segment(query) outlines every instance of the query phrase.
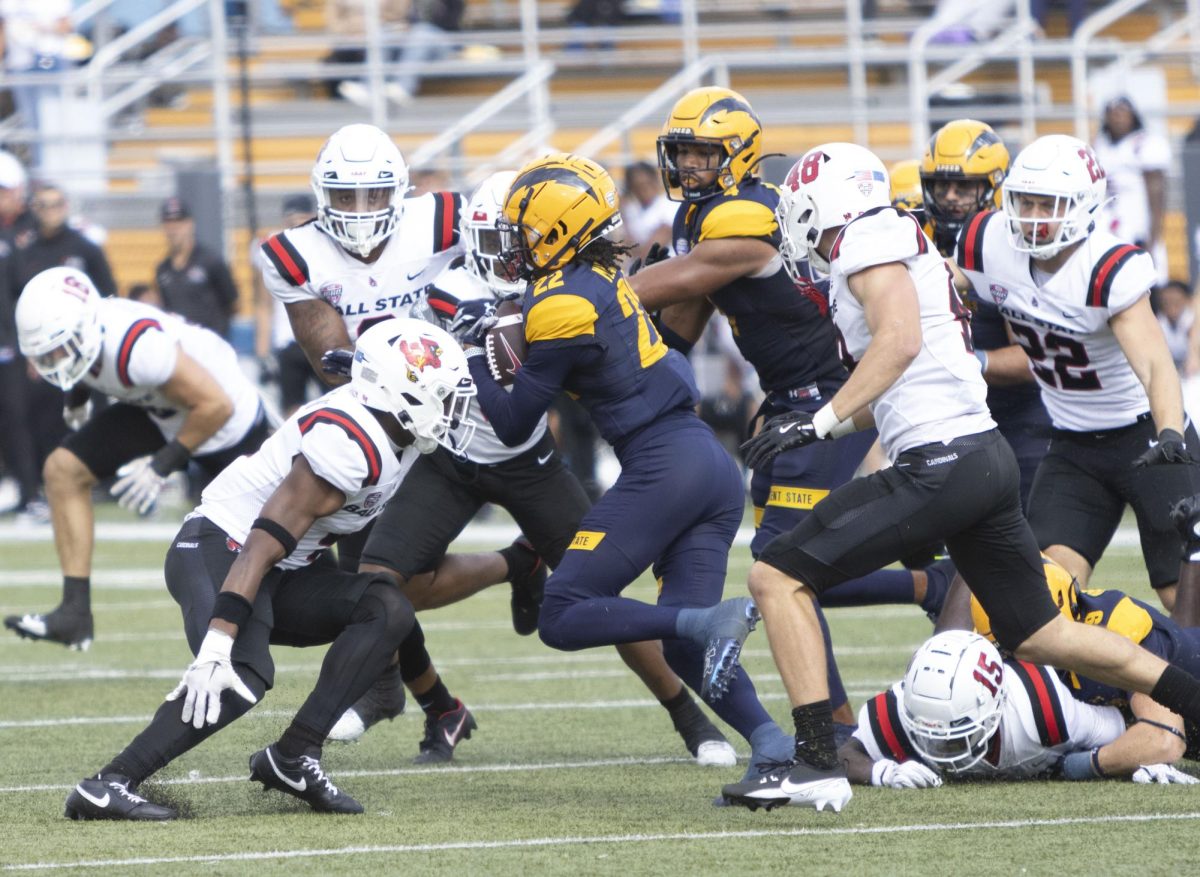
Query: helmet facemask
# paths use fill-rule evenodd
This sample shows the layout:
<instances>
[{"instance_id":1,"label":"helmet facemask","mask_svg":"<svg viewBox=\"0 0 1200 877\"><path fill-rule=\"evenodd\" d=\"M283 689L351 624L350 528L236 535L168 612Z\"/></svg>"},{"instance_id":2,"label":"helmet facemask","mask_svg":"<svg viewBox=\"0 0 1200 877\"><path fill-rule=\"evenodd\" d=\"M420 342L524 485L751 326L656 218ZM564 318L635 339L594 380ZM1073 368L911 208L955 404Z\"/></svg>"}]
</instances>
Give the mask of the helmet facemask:
<instances>
[{"instance_id":1,"label":"helmet facemask","mask_svg":"<svg viewBox=\"0 0 1200 877\"><path fill-rule=\"evenodd\" d=\"M1085 239L1094 228L1093 215L1100 205L1091 192L1087 190L1071 194L1025 192L1006 186L1003 195L1003 211L1008 222L1013 248L1019 252L1027 253L1039 260L1050 259L1072 244ZM1030 211L1031 203L1029 196L1054 200L1048 210ZM1025 235L1029 225L1029 237Z\"/></svg>"},{"instance_id":2,"label":"helmet facemask","mask_svg":"<svg viewBox=\"0 0 1200 877\"><path fill-rule=\"evenodd\" d=\"M70 390L84 377L100 355L103 342L103 329L98 317L99 294L87 276L74 268L56 267L41 271L27 283L17 302L14 315L20 351L34 366L43 379L64 390Z\"/></svg>"},{"instance_id":3,"label":"helmet facemask","mask_svg":"<svg viewBox=\"0 0 1200 877\"><path fill-rule=\"evenodd\" d=\"M39 375L53 385L65 390L70 390L80 381L98 358L102 344L102 330L96 319L95 313L88 314L70 332L57 332L40 344L21 340L22 354L33 364Z\"/></svg>"},{"instance_id":4,"label":"helmet facemask","mask_svg":"<svg viewBox=\"0 0 1200 877\"><path fill-rule=\"evenodd\" d=\"M831 271L830 261L819 253L818 247L823 233L817 204L807 194L784 187L781 191L781 197L775 209L777 223L781 236L779 251L786 271L795 283L810 282L808 276L799 269L798 261L806 259L811 269L821 275L827 276Z\"/></svg>"},{"instance_id":5,"label":"helmet facemask","mask_svg":"<svg viewBox=\"0 0 1200 877\"><path fill-rule=\"evenodd\" d=\"M318 202L318 224L345 248L365 258L394 232L402 211L403 192L399 186L362 187L324 183L314 187Z\"/></svg>"}]
</instances>

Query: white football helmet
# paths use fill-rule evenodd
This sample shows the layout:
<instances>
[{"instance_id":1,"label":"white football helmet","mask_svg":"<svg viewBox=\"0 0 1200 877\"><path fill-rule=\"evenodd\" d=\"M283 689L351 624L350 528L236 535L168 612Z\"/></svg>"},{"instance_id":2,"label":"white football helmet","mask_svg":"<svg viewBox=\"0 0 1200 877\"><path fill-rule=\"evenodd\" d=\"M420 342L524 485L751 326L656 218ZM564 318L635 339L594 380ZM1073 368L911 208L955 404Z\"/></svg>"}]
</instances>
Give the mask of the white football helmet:
<instances>
[{"instance_id":1,"label":"white football helmet","mask_svg":"<svg viewBox=\"0 0 1200 877\"><path fill-rule=\"evenodd\" d=\"M1011 243L1014 249L1040 259L1049 259L1071 244L1086 238L1094 227L1094 216L1105 201L1107 183L1105 174L1090 146L1077 138L1065 135L1048 135L1037 139L1018 154L1003 184L1002 208L1009 225ZM1018 201L1019 195L1042 195L1055 199L1048 215L1023 212ZM1057 223L1057 231L1051 235L1047 227ZM1023 227L1029 225L1029 238Z\"/></svg>"},{"instance_id":2,"label":"white football helmet","mask_svg":"<svg viewBox=\"0 0 1200 877\"><path fill-rule=\"evenodd\" d=\"M975 765L986 755L991 739L998 730L1006 697L1003 681L1004 664L996 648L982 636L968 631L955 630L943 632L929 639L914 653L904 679L900 713L901 724L922 758L950 773L959 773Z\"/></svg>"},{"instance_id":3,"label":"white football helmet","mask_svg":"<svg viewBox=\"0 0 1200 877\"><path fill-rule=\"evenodd\" d=\"M104 341L98 314L100 295L86 274L73 268L57 267L42 271L27 282L14 310L20 351L29 360L44 379L64 390L69 390L81 380L99 356Z\"/></svg>"},{"instance_id":4,"label":"white football helmet","mask_svg":"<svg viewBox=\"0 0 1200 877\"><path fill-rule=\"evenodd\" d=\"M399 149L386 133L372 125L352 124L339 129L324 144L313 167L311 185L317 201L317 224L347 250L365 257L395 231L403 208L402 201L409 189L409 171Z\"/></svg>"},{"instance_id":5,"label":"white football helmet","mask_svg":"<svg viewBox=\"0 0 1200 877\"><path fill-rule=\"evenodd\" d=\"M822 235L828 229L844 225L870 209L890 206L890 182L886 168L874 153L856 144L835 142L821 145L808 151L789 171L781 188L781 197L775 211L782 238L780 252L789 275L798 282L805 277L795 263L805 257L820 274L829 274L829 261L816 250Z\"/></svg>"},{"instance_id":6,"label":"white football helmet","mask_svg":"<svg viewBox=\"0 0 1200 877\"><path fill-rule=\"evenodd\" d=\"M476 394L465 355L457 342L445 331L424 321L410 318L386 319L370 328L358 338L351 370L350 388L353 396L366 407L393 414L404 428L414 436L414 444L421 453L430 453L440 446L461 455L474 434L475 422L468 417L471 400Z\"/></svg>"},{"instance_id":7,"label":"white football helmet","mask_svg":"<svg viewBox=\"0 0 1200 877\"><path fill-rule=\"evenodd\" d=\"M469 248L466 265L469 271L485 283L497 295L523 292L527 284L500 258L501 250L500 232L496 223L502 218L505 198L516 175L516 171L502 171L491 175L480 185L464 208L460 223L461 236Z\"/></svg>"}]
</instances>

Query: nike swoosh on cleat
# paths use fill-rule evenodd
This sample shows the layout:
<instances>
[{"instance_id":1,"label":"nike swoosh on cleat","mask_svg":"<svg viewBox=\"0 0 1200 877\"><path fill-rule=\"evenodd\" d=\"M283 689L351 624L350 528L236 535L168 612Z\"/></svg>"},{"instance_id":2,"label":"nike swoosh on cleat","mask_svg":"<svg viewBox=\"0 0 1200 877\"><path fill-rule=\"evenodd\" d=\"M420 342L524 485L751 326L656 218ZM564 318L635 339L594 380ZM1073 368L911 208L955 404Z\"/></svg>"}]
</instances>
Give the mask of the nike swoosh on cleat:
<instances>
[{"instance_id":1,"label":"nike swoosh on cleat","mask_svg":"<svg viewBox=\"0 0 1200 877\"><path fill-rule=\"evenodd\" d=\"M107 792L100 798L94 797L81 786L77 784L76 791L83 797L94 805L100 808L106 808L110 802L110 796Z\"/></svg>"},{"instance_id":2,"label":"nike swoosh on cleat","mask_svg":"<svg viewBox=\"0 0 1200 877\"><path fill-rule=\"evenodd\" d=\"M467 716L464 713L453 733L444 731L444 736L447 742L451 747L455 746L459 736L465 724Z\"/></svg>"},{"instance_id":3,"label":"nike swoosh on cleat","mask_svg":"<svg viewBox=\"0 0 1200 877\"><path fill-rule=\"evenodd\" d=\"M269 762L275 775L290 787L299 792L305 791L307 787L306 779L302 778L298 783L292 780L279 770L271 754L270 748L267 748L266 753Z\"/></svg>"}]
</instances>

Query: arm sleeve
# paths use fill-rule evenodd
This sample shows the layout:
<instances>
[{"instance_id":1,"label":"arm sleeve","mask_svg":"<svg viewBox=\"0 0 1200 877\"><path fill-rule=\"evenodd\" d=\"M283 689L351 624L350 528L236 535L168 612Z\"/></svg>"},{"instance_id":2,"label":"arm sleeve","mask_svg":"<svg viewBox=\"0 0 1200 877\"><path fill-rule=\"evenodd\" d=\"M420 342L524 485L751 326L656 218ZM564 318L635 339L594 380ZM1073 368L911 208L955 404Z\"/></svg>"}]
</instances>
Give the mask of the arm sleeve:
<instances>
[{"instance_id":1,"label":"arm sleeve","mask_svg":"<svg viewBox=\"0 0 1200 877\"><path fill-rule=\"evenodd\" d=\"M1060 681L1056 673L1047 674L1053 681L1056 696L1062 705L1066 721L1069 739L1079 749L1084 750L1108 744L1120 737L1126 730L1125 721L1119 709L1109 706L1098 706L1081 702L1075 699Z\"/></svg>"},{"instance_id":2,"label":"arm sleeve","mask_svg":"<svg viewBox=\"0 0 1200 877\"><path fill-rule=\"evenodd\" d=\"M591 347L548 347L544 345L532 345L526 360L517 372L510 393L500 387L490 375L484 356L473 356L469 361L471 373L478 390L478 401L480 408L501 441L510 447L519 445L530 438L550 404L560 391L568 374L578 364L597 354L596 349Z\"/></svg>"},{"instance_id":3,"label":"arm sleeve","mask_svg":"<svg viewBox=\"0 0 1200 877\"><path fill-rule=\"evenodd\" d=\"M178 358L179 347L176 342L157 326L140 332L131 340L126 361L125 373L132 386L161 386L169 381L174 371ZM138 332L138 327L136 323L131 332ZM118 362L118 371L120 372L120 356Z\"/></svg>"}]
</instances>

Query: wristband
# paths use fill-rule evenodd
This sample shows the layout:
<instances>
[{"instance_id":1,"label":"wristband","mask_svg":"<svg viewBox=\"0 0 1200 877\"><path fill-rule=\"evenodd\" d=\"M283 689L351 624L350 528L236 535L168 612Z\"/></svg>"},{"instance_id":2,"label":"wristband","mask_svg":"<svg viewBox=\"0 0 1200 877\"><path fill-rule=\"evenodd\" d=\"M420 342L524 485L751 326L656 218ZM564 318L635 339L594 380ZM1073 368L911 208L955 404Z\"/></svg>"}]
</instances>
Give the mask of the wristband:
<instances>
[{"instance_id":1,"label":"wristband","mask_svg":"<svg viewBox=\"0 0 1200 877\"><path fill-rule=\"evenodd\" d=\"M217 595L214 605L212 618L221 620L237 626L240 631L252 615L252 604L243 596L231 591L222 591Z\"/></svg>"},{"instance_id":2,"label":"wristband","mask_svg":"<svg viewBox=\"0 0 1200 877\"><path fill-rule=\"evenodd\" d=\"M263 517L257 517L251 525L251 530L257 529L262 530L276 540L284 549L284 557L290 556L296 549L298 541L287 529L277 522L271 519Z\"/></svg>"},{"instance_id":3,"label":"wristband","mask_svg":"<svg viewBox=\"0 0 1200 877\"><path fill-rule=\"evenodd\" d=\"M1069 780L1081 781L1107 777L1100 767L1098 759L1099 746L1089 751L1072 752L1063 759L1062 766L1062 772L1064 777Z\"/></svg>"},{"instance_id":4,"label":"wristband","mask_svg":"<svg viewBox=\"0 0 1200 877\"><path fill-rule=\"evenodd\" d=\"M830 402L817 411L813 416L812 423L814 428L814 432L818 439L830 438L835 439L849 434L857 430L852 417L844 420L839 419Z\"/></svg>"},{"instance_id":5,"label":"wristband","mask_svg":"<svg viewBox=\"0 0 1200 877\"><path fill-rule=\"evenodd\" d=\"M470 345L463 348L464 355L469 360L476 357L484 356L485 352L483 348L477 345Z\"/></svg>"},{"instance_id":6,"label":"wristband","mask_svg":"<svg viewBox=\"0 0 1200 877\"><path fill-rule=\"evenodd\" d=\"M151 459L150 466L158 476L165 477L176 471L184 469L191 457L191 451L176 439L173 439L155 453Z\"/></svg>"},{"instance_id":7,"label":"wristband","mask_svg":"<svg viewBox=\"0 0 1200 877\"><path fill-rule=\"evenodd\" d=\"M981 373L986 373L989 359L987 351L978 348L974 348L973 352L975 356L981 364Z\"/></svg>"}]
</instances>

